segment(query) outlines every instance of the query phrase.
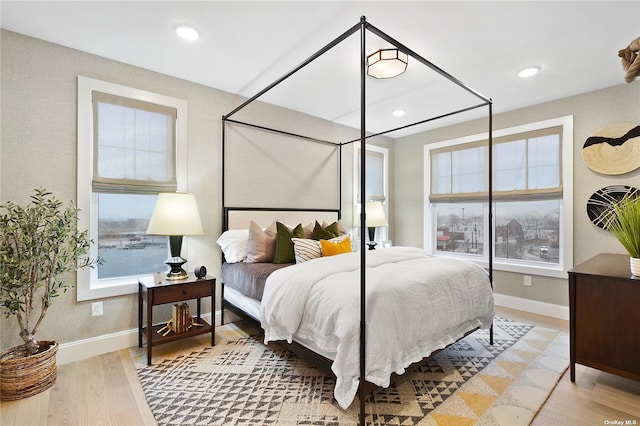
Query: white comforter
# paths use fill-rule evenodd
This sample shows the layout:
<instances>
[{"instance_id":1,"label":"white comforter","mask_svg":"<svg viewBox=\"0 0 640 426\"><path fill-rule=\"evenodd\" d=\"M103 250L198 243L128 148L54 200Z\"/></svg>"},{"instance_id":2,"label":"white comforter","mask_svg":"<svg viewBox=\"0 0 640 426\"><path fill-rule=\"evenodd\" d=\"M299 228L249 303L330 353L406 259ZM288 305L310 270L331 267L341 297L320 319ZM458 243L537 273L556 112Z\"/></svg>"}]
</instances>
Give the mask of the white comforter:
<instances>
[{"instance_id":1,"label":"white comforter","mask_svg":"<svg viewBox=\"0 0 640 426\"><path fill-rule=\"evenodd\" d=\"M393 247L367 252L366 363L366 380L382 387L389 386L391 372L402 374L407 366L452 343L476 327L489 328L494 314L493 297L486 272L475 263L430 256L418 248ZM337 377L334 395L341 408L348 408L357 392L359 379L360 281L360 253L349 253L336 256L320 258L275 271L267 280L261 306L261 322L265 332L265 342L280 340L291 342L294 337L311 340L325 353L334 353L332 368Z\"/></svg>"}]
</instances>

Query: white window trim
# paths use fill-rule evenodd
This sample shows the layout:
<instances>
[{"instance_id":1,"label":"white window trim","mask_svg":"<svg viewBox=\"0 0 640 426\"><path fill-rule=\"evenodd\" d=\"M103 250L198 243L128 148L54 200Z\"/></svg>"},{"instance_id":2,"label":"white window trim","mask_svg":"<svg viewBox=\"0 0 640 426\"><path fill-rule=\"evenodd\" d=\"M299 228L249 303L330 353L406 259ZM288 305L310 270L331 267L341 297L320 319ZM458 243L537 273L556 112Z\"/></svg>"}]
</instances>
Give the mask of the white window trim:
<instances>
[{"instance_id":1,"label":"white window trim","mask_svg":"<svg viewBox=\"0 0 640 426\"><path fill-rule=\"evenodd\" d=\"M91 215L91 211L97 211L91 185L93 166L93 124L92 91L96 90L102 92L176 108L178 112L176 126L176 175L179 192L186 192L187 172L187 101L171 97L86 77L78 76L77 110L77 204L80 210L79 217L79 229L88 229L93 237L97 229L97 216ZM81 301L137 293L138 277L133 277L104 280L91 279L96 275L91 268L85 268L77 272L77 300ZM90 255L94 258L97 254L97 247L93 244ZM186 246L183 246L183 252L186 256Z\"/></svg>"},{"instance_id":2,"label":"white window trim","mask_svg":"<svg viewBox=\"0 0 640 426\"><path fill-rule=\"evenodd\" d=\"M388 155L389 151L387 148L365 143L365 149L369 151L373 151L383 155L384 170L383 171L383 185L385 200L383 204L388 221L389 219L390 200L389 193L389 178L388 176L389 172ZM356 225L360 223L360 201L358 198L358 192L359 188L354 185L353 190L353 224L356 224L353 231L355 236L359 235L359 226ZM354 150L353 165L353 178L352 182L358 182L360 177L358 175L358 166L360 158L360 145L356 145ZM382 243L388 241L389 231L389 227L383 227L376 232L376 239Z\"/></svg>"},{"instance_id":3,"label":"white window trim","mask_svg":"<svg viewBox=\"0 0 640 426\"><path fill-rule=\"evenodd\" d=\"M534 263L528 264L522 260L516 264L494 257L493 268L497 270L560 278L566 278L567 270L573 266L573 115L561 117L493 131L494 138L562 125L562 171L563 195L560 214L562 219L560 223L560 232L563 244L559 256L559 262L557 266ZM424 145L424 162L425 166L424 181L425 196L424 201L424 250L430 254L447 257L452 255L435 252L435 241L432 231L435 227L436 218L432 216L432 211L429 199L431 172L430 151L434 149L474 142L488 139L488 132L479 134ZM469 258L484 267L488 266L488 252L480 261L477 256L469 256ZM485 212L485 222L488 222L488 213ZM455 257L467 257L456 253ZM484 223L485 229L488 229L488 223Z\"/></svg>"}]
</instances>

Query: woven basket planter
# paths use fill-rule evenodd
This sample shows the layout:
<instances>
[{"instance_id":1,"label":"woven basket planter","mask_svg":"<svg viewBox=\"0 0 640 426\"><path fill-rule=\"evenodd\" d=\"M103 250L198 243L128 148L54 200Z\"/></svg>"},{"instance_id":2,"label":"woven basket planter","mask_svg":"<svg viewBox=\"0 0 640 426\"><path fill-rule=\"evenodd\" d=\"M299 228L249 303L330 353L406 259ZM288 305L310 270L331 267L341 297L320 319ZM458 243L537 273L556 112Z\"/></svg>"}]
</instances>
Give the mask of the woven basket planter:
<instances>
[{"instance_id":1,"label":"woven basket planter","mask_svg":"<svg viewBox=\"0 0 640 426\"><path fill-rule=\"evenodd\" d=\"M4 401L17 400L35 395L53 386L57 378L56 359L56 354L58 350L58 343L54 341L38 341L40 349L36 355L26 356L24 345L16 346L3 351L0 355L0 400Z\"/></svg>"}]
</instances>

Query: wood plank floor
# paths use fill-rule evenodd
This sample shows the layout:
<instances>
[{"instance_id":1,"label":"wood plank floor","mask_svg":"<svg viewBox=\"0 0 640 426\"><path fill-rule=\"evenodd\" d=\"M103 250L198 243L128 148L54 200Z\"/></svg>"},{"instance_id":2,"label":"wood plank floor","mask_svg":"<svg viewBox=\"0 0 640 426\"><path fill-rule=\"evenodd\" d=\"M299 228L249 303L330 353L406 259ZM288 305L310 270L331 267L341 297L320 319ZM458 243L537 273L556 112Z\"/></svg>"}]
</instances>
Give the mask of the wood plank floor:
<instances>
[{"instance_id":1,"label":"wood plank floor","mask_svg":"<svg viewBox=\"0 0 640 426\"><path fill-rule=\"evenodd\" d=\"M127 349L64 365L58 367L58 380L52 388L40 394L23 400L0 403L0 426L59 425L81 426L90 425L112 425L125 426L156 425L154 419L147 405ZM640 425L640 382L627 379L582 366L576 366L576 383L570 383L568 370L564 375L532 423L537 426L560 425L606 425L618 421L623 425ZM528 323L568 332L568 322L503 308L496 308L497 315Z\"/></svg>"}]
</instances>

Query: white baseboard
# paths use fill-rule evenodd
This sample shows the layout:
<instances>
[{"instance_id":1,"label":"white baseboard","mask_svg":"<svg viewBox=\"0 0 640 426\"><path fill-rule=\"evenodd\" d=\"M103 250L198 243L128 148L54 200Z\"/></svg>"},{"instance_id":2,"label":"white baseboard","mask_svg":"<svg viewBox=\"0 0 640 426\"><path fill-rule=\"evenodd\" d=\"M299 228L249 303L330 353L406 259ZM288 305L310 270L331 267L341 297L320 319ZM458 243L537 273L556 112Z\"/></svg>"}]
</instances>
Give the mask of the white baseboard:
<instances>
[{"instance_id":1,"label":"white baseboard","mask_svg":"<svg viewBox=\"0 0 640 426\"><path fill-rule=\"evenodd\" d=\"M135 346L138 344L138 330L137 328L62 344L60 346L56 358L59 365L65 364L95 356ZM495 293L494 300L496 305L518 310L565 320L569 320L569 308L565 306L536 301ZM220 324L220 313L218 310L215 315L216 319L216 324ZM210 321L211 313L201 315L205 320ZM227 316L232 313L226 312Z\"/></svg>"},{"instance_id":2,"label":"white baseboard","mask_svg":"<svg viewBox=\"0 0 640 426\"><path fill-rule=\"evenodd\" d=\"M91 357L132 347L138 345L138 328L118 332L72 342L60 344L56 359L57 364L61 365L77 361ZM202 314L202 318L209 322L211 318L211 313ZM216 312L216 324L220 324L220 311Z\"/></svg>"},{"instance_id":3,"label":"white baseboard","mask_svg":"<svg viewBox=\"0 0 640 426\"><path fill-rule=\"evenodd\" d=\"M569 307L567 306L554 304L521 298L497 293L494 293L494 301L495 305L541 315L569 321Z\"/></svg>"}]
</instances>

